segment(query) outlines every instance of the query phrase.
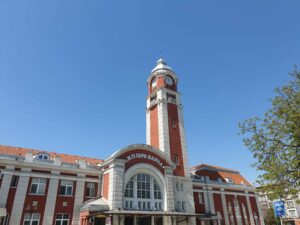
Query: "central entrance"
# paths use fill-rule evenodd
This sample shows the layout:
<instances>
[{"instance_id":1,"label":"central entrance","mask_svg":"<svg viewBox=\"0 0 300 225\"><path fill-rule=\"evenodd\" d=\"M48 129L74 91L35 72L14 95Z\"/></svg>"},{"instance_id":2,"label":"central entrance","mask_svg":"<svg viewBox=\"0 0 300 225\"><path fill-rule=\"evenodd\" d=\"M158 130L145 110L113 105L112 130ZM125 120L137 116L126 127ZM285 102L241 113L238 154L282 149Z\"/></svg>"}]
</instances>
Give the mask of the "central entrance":
<instances>
[{"instance_id":1,"label":"central entrance","mask_svg":"<svg viewBox=\"0 0 300 225\"><path fill-rule=\"evenodd\" d=\"M141 216L143 217L138 217L137 220L137 225L151 225L151 217L149 216Z\"/></svg>"},{"instance_id":2,"label":"central entrance","mask_svg":"<svg viewBox=\"0 0 300 225\"><path fill-rule=\"evenodd\" d=\"M126 216L125 217L124 225L151 225L152 216L148 216L144 215L146 216L138 216L134 217L136 216ZM155 225L163 225L162 218L163 217L154 217L153 220ZM135 224L135 218L136 219L136 222Z\"/></svg>"}]
</instances>

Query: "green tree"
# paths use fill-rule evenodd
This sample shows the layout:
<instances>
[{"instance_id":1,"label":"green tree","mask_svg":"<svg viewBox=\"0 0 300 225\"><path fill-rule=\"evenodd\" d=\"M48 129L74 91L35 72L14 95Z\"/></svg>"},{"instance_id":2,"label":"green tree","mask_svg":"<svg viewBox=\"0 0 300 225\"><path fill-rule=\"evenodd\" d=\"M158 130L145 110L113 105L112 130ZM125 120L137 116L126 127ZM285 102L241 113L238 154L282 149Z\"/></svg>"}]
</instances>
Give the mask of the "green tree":
<instances>
[{"instance_id":1,"label":"green tree","mask_svg":"<svg viewBox=\"0 0 300 225\"><path fill-rule=\"evenodd\" d=\"M280 220L277 218L275 216L273 207L271 207L267 209L266 212L264 219L265 223L265 225L275 225L280 224Z\"/></svg>"},{"instance_id":2,"label":"green tree","mask_svg":"<svg viewBox=\"0 0 300 225\"><path fill-rule=\"evenodd\" d=\"M272 107L265 113L263 118L256 117L246 120L239 124L240 132L244 137L243 141L245 145L253 154L256 161L252 166L261 172L257 181L263 190L270 194L271 199L284 198L290 195L295 196L299 190L300 180L300 93L300 73L296 68L291 74L292 79L287 85L275 88L275 97L271 99Z\"/></svg>"}]
</instances>

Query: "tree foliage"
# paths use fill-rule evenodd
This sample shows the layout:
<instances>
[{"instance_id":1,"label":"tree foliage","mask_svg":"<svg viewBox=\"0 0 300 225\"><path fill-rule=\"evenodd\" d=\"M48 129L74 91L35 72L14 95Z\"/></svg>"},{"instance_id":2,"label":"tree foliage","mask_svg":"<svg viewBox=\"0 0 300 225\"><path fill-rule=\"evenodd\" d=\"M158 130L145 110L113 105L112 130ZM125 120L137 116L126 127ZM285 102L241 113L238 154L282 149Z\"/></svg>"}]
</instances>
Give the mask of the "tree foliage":
<instances>
[{"instance_id":1,"label":"tree foliage","mask_svg":"<svg viewBox=\"0 0 300 225\"><path fill-rule=\"evenodd\" d=\"M273 207L271 207L266 210L266 214L264 218L265 225L273 225L280 224L280 221L278 221L279 219L275 217L274 211Z\"/></svg>"},{"instance_id":2,"label":"tree foliage","mask_svg":"<svg viewBox=\"0 0 300 225\"><path fill-rule=\"evenodd\" d=\"M287 85L275 88L275 97L271 99L272 107L265 113L263 118L256 117L246 120L239 124L241 134L245 136L243 142L253 154L256 160L253 166L262 173L258 178L258 182L263 189L270 194L271 199L284 198L290 195L295 196L299 190L300 180L300 73L296 68L291 74L292 79Z\"/></svg>"}]
</instances>

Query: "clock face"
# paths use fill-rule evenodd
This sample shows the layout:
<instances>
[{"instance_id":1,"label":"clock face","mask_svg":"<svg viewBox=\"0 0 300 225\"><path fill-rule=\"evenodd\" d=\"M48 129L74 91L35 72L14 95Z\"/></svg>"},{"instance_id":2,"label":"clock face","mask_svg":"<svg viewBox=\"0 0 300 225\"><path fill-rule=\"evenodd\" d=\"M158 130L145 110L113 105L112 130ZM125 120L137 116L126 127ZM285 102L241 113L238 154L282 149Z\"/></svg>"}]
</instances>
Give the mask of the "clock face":
<instances>
[{"instance_id":1,"label":"clock face","mask_svg":"<svg viewBox=\"0 0 300 225\"><path fill-rule=\"evenodd\" d=\"M166 76L165 80L167 85L171 85L170 86L173 84L173 80L170 76Z\"/></svg>"},{"instance_id":2,"label":"clock face","mask_svg":"<svg viewBox=\"0 0 300 225\"><path fill-rule=\"evenodd\" d=\"M155 78L153 79L151 84L152 88L155 88L157 84L157 79Z\"/></svg>"}]
</instances>

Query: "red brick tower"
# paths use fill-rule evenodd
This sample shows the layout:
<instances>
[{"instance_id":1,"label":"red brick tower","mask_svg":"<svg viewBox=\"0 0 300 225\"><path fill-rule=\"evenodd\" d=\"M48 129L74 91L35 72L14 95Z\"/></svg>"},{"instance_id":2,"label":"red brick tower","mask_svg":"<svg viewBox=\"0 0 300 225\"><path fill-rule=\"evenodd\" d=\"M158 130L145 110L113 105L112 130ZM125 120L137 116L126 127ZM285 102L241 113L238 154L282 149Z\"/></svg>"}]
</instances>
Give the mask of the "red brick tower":
<instances>
[{"instance_id":1,"label":"red brick tower","mask_svg":"<svg viewBox=\"0 0 300 225\"><path fill-rule=\"evenodd\" d=\"M147 125L147 144L157 148L164 152L165 156L173 161L177 166L174 174L177 176L189 176L189 168L188 164L184 125L183 121L182 106L180 99L180 93L177 92L177 87L178 79L176 75L161 57L157 62L156 67L152 70L147 82L148 86L147 109L146 117Z\"/></svg>"}]
</instances>

